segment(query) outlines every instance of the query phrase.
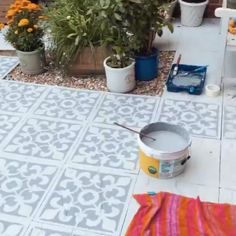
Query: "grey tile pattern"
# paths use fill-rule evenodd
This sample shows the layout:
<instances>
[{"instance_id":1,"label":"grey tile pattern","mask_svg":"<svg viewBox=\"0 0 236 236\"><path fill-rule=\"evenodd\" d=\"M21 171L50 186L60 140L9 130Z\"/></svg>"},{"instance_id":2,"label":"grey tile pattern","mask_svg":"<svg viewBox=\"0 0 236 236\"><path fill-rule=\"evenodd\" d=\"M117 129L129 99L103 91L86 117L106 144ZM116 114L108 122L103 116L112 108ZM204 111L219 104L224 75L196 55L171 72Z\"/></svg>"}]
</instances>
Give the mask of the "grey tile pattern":
<instances>
[{"instance_id":1,"label":"grey tile pattern","mask_svg":"<svg viewBox=\"0 0 236 236\"><path fill-rule=\"evenodd\" d=\"M156 97L125 95L70 89L54 88L3 80L0 83L0 199L0 209L1 235L8 236L34 236L38 234L42 236L70 236L72 232L76 236L111 236L120 235L130 200L138 170L138 149L135 134L113 125L114 121L138 128L143 126L151 121L160 99ZM9 216L6 222L1 220L5 215ZM23 218L26 223L20 223Z\"/></svg>"},{"instance_id":2,"label":"grey tile pattern","mask_svg":"<svg viewBox=\"0 0 236 236\"><path fill-rule=\"evenodd\" d=\"M86 231L78 231L75 227L70 230L67 228L63 227L63 228L59 230L56 226L54 227L45 225L39 224L39 226L32 227L29 231L25 236L105 236L104 234L102 235ZM50 229L48 228L50 227ZM52 229L53 228L55 229Z\"/></svg>"},{"instance_id":3,"label":"grey tile pattern","mask_svg":"<svg viewBox=\"0 0 236 236\"><path fill-rule=\"evenodd\" d=\"M147 97L139 96L125 95L111 94L107 94L96 114L95 119L94 117L94 122L99 123L112 124L116 122L128 125L134 127L142 127L151 121L154 110L157 103L159 103L159 97Z\"/></svg>"},{"instance_id":4,"label":"grey tile pattern","mask_svg":"<svg viewBox=\"0 0 236 236\"><path fill-rule=\"evenodd\" d=\"M79 124L74 124L62 122L56 122L42 119L34 118L29 118L26 122L15 135L7 144L4 149L5 152L23 155L49 159L56 160L63 160L66 156L72 145L79 134L81 127Z\"/></svg>"},{"instance_id":5,"label":"grey tile pattern","mask_svg":"<svg viewBox=\"0 0 236 236\"><path fill-rule=\"evenodd\" d=\"M219 138L220 134L220 124L221 112L219 104L213 104L198 102L194 102L182 100L164 99L159 115L158 120L164 122L168 122L174 124L178 124L186 128L192 135L208 137L215 138Z\"/></svg>"},{"instance_id":6,"label":"grey tile pattern","mask_svg":"<svg viewBox=\"0 0 236 236\"><path fill-rule=\"evenodd\" d=\"M86 91L80 90L73 90L69 89L53 88L49 93L46 98L42 101L37 109L36 108L35 114L45 116L62 119L73 120L73 122L87 120L94 106L101 95L99 92Z\"/></svg>"},{"instance_id":7,"label":"grey tile pattern","mask_svg":"<svg viewBox=\"0 0 236 236\"><path fill-rule=\"evenodd\" d=\"M39 217L40 221L43 223L55 223L67 226L76 226L80 229L86 229L91 231L108 233L114 236L120 229L124 218L125 205L130 201L130 188L131 190L133 180L131 175L112 174L101 171L99 173L96 169L92 170L87 170L84 168L67 168L50 196Z\"/></svg>"},{"instance_id":8,"label":"grey tile pattern","mask_svg":"<svg viewBox=\"0 0 236 236\"><path fill-rule=\"evenodd\" d=\"M2 79L12 70L17 66L19 62L17 57L10 57L4 56L0 56L0 79Z\"/></svg>"},{"instance_id":9,"label":"grey tile pattern","mask_svg":"<svg viewBox=\"0 0 236 236\"><path fill-rule=\"evenodd\" d=\"M25 162L13 160L7 160L2 157L0 159L0 213L4 213L8 215L16 216L27 217L31 216L33 212L40 202L43 196L48 189L49 185L52 180L54 175L56 174L57 168L54 166L36 164Z\"/></svg>"},{"instance_id":10,"label":"grey tile pattern","mask_svg":"<svg viewBox=\"0 0 236 236\"><path fill-rule=\"evenodd\" d=\"M81 164L85 164L98 167L106 167L130 171L138 171L138 147L136 139L136 134L129 131L124 130L118 127L108 126L91 125L86 132L82 140L78 145L77 149L73 156L72 162Z\"/></svg>"},{"instance_id":11,"label":"grey tile pattern","mask_svg":"<svg viewBox=\"0 0 236 236\"><path fill-rule=\"evenodd\" d=\"M12 115L0 113L0 143L5 139L8 134L12 131L16 124L20 121L20 118L21 117Z\"/></svg>"},{"instance_id":12,"label":"grey tile pattern","mask_svg":"<svg viewBox=\"0 0 236 236\"><path fill-rule=\"evenodd\" d=\"M231 139L236 139L236 106L225 106L224 108L224 112L223 129L223 134L224 138Z\"/></svg>"},{"instance_id":13,"label":"grey tile pattern","mask_svg":"<svg viewBox=\"0 0 236 236\"><path fill-rule=\"evenodd\" d=\"M0 110L3 111L11 112L15 112L23 114L29 111L29 110L32 106L42 94L44 92L45 88L40 86L23 84L24 83L17 83L5 81L0 81Z\"/></svg>"},{"instance_id":14,"label":"grey tile pattern","mask_svg":"<svg viewBox=\"0 0 236 236\"><path fill-rule=\"evenodd\" d=\"M3 236L20 236L22 232L23 228L23 225L16 223L9 222L4 220L5 221L1 220L0 223L0 235Z\"/></svg>"}]
</instances>

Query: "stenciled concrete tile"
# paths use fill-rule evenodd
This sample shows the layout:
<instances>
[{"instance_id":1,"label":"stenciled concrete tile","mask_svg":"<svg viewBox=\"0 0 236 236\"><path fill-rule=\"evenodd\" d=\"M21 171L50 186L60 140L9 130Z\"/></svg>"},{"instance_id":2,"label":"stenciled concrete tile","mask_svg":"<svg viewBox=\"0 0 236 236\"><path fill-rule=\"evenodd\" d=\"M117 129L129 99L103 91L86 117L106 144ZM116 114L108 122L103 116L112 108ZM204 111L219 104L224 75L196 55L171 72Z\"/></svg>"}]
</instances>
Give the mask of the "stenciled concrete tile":
<instances>
[{"instance_id":1,"label":"stenciled concrete tile","mask_svg":"<svg viewBox=\"0 0 236 236\"><path fill-rule=\"evenodd\" d=\"M0 79L2 79L12 70L18 65L19 61L17 57L10 57L4 56L0 56Z\"/></svg>"},{"instance_id":2,"label":"stenciled concrete tile","mask_svg":"<svg viewBox=\"0 0 236 236\"><path fill-rule=\"evenodd\" d=\"M99 92L80 90L71 89L57 88L52 88L49 92L47 96L42 100L39 106L35 111L34 114L44 116L60 119L64 119L71 120L74 122L87 120L92 110L95 106L97 102L101 95L101 93Z\"/></svg>"},{"instance_id":3,"label":"stenciled concrete tile","mask_svg":"<svg viewBox=\"0 0 236 236\"><path fill-rule=\"evenodd\" d=\"M64 160L73 143L75 142L79 134L81 127L79 124L74 124L62 122L58 122L50 121L42 119L34 118L29 118L21 127L17 132L5 146L4 148L4 152L14 154L18 154L23 156L27 156L39 158L44 158L54 160Z\"/></svg>"},{"instance_id":4,"label":"stenciled concrete tile","mask_svg":"<svg viewBox=\"0 0 236 236\"><path fill-rule=\"evenodd\" d=\"M24 225L14 222L10 222L5 220L0 220L0 235L3 236L21 236L24 228Z\"/></svg>"},{"instance_id":5,"label":"stenciled concrete tile","mask_svg":"<svg viewBox=\"0 0 236 236\"><path fill-rule=\"evenodd\" d=\"M40 86L34 85L21 83L4 81L5 80L1 81L0 82L0 110L3 111L11 112L15 112L23 114L29 111L29 110L45 90L47 88Z\"/></svg>"},{"instance_id":6,"label":"stenciled concrete tile","mask_svg":"<svg viewBox=\"0 0 236 236\"><path fill-rule=\"evenodd\" d=\"M157 97L151 97L141 96L129 95L111 94L107 93L100 107L99 107L93 122L97 123L112 124L116 122L130 126L140 128L149 123L150 122L155 111L155 109L158 104L160 99Z\"/></svg>"},{"instance_id":7,"label":"stenciled concrete tile","mask_svg":"<svg viewBox=\"0 0 236 236\"><path fill-rule=\"evenodd\" d=\"M38 223L36 223L31 226L25 236L107 236L103 234L98 234L86 231L82 231L77 229L77 227L74 227L70 229L69 227L59 227L58 225L46 224Z\"/></svg>"},{"instance_id":8,"label":"stenciled concrete tile","mask_svg":"<svg viewBox=\"0 0 236 236\"><path fill-rule=\"evenodd\" d=\"M192 135L207 137L214 138L220 138L220 124L221 110L219 104L212 104L200 102L193 102L184 100L164 99L158 117L158 121L171 123L180 125L187 129Z\"/></svg>"},{"instance_id":9,"label":"stenciled concrete tile","mask_svg":"<svg viewBox=\"0 0 236 236\"><path fill-rule=\"evenodd\" d=\"M13 129L20 120L20 117L18 116L12 115L1 113L0 114L0 142L2 142L6 137Z\"/></svg>"},{"instance_id":10,"label":"stenciled concrete tile","mask_svg":"<svg viewBox=\"0 0 236 236\"><path fill-rule=\"evenodd\" d=\"M75 226L79 229L88 230L89 232L102 233L112 235L119 235L124 219L133 188L134 177L130 175L111 173L103 171L97 171L97 168L89 169L81 166L81 168L66 168L63 174L47 200L47 203L43 207L38 216L38 219L43 223L57 224L68 227Z\"/></svg>"},{"instance_id":11,"label":"stenciled concrete tile","mask_svg":"<svg viewBox=\"0 0 236 236\"><path fill-rule=\"evenodd\" d=\"M17 216L27 218L31 216L35 210L40 204L44 195L48 190L53 179L57 171L57 167L49 165L45 165L13 160L7 160L2 157L0 159L0 215L5 214L13 217ZM1 232L1 226L0 229Z\"/></svg>"},{"instance_id":12,"label":"stenciled concrete tile","mask_svg":"<svg viewBox=\"0 0 236 236\"><path fill-rule=\"evenodd\" d=\"M227 139L236 139L236 106L224 106L224 111L223 128L223 137Z\"/></svg>"},{"instance_id":13,"label":"stenciled concrete tile","mask_svg":"<svg viewBox=\"0 0 236 236\"><path fill-rule=\"evenodd\" d=\"M138 150L137 139L136 134L118 127L114 127L105 125L92 125L88 127L88 128L82 140L78 144L77 150L73 155L72 162L76 163L89 165L97 167L105 167L127 171L136 172L138 171Z\"/></svg>"}]
</instances>

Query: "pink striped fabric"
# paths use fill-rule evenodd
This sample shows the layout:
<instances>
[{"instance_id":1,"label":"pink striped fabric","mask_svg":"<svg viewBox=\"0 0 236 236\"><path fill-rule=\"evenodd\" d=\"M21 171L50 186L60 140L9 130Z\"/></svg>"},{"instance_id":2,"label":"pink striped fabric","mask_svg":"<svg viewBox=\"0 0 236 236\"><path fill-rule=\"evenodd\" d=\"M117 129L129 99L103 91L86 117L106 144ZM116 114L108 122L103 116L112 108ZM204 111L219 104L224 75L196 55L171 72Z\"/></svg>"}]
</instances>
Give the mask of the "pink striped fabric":
<instances>
[{"instance_id":1,"label":"pink striped fabric","mask_svg":"<svg viewBox=\"0 0 236 236\"><path fill-rule=\"evenodd\" d=\"M133 219L127 231L126 236L236 236L236 205L212 203L208 202L201 202L199 198L190 198L165 192L161 192L157 194L146 194L134 195L134 197L140 205L140 207Z\"/></svg>"}]
</instances>

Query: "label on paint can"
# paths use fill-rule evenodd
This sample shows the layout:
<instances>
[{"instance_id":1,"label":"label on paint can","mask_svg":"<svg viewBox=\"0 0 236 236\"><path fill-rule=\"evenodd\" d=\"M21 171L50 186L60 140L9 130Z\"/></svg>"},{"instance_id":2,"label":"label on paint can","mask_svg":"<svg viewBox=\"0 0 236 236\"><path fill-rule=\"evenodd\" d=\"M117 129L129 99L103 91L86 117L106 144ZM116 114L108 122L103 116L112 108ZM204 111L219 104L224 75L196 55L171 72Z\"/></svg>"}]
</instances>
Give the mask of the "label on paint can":
<instances>
[{"instance_id":1,"label":"label on paint can","mask_svg":"<svg viewBox=\"0 0 236 236\"><path fill-rule=\"evenodd\" d=\"M164 161L162 160L160 161L159 172L160 177L167 177L173 175L175 173L179 172L185 168L183 167L186 166L181 164L185 158L181 158L181 159L169 161Z\"/></svg>"}]
</instances>

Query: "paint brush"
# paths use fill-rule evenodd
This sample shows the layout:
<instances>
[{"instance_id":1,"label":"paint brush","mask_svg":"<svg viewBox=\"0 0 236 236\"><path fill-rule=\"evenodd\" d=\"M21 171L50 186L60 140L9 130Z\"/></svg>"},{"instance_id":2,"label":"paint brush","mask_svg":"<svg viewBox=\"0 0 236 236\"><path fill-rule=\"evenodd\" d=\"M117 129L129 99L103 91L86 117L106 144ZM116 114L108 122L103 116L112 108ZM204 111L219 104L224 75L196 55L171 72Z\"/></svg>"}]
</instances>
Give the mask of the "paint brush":
<instances>
[{"instance_id":1,"label":"paint brush","mask_svg":"<svg viewBox=\"0 0 236 236\"><path fill-rule=\"evenodd\" d=\"M118 126L133 132L141 135L144 137L148 138L154 141L156 141L156 139L147 135L137 131L125 126L120 124L116 122L113 123Z\"/></svg>"},{"instance_id":2,"label":"paint brush","mask_svg":"<svg viewBox=\"0 0 236 236\"><path fill-rule=\"evenodd\" d=\"M181 59L181 54L179 54L179 58L178 56L177 62L173 70L172 76L173 76L177 75L178 71L178 67Z\"/></svg>"}]
</instances>

